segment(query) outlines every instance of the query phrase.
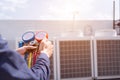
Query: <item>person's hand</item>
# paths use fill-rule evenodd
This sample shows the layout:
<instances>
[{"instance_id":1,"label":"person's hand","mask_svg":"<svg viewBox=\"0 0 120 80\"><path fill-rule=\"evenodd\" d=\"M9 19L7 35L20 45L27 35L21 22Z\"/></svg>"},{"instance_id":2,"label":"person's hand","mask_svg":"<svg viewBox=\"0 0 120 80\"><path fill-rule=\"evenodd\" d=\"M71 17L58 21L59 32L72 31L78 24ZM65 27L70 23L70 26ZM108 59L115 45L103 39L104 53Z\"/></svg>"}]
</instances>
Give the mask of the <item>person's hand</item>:
<instances>
[{"instance_id":1,"label":"person's hand","mask_svg":"<svg viewBox=\"0 0 120 80\"><path fill-rule=\"evenodd\" d=\"M24 46L19 48L17 50L15 50L23 56L25 55L25 52L30 51L35 51L36 49L36 47L32 46Z\"/></svg>"},{"instance_id":2,"label":"person's hand","mask_svg":"<svg viewBox=\"0 0 120 80\"><path fill-rule=\"evenodd\" d=\"M53 52L53 47L52 42L45 38L45 39L42 40L40 44L40 47L39 48L41 53L45 53L49 58L52 56Z\"/></svg>"}]
</instances>

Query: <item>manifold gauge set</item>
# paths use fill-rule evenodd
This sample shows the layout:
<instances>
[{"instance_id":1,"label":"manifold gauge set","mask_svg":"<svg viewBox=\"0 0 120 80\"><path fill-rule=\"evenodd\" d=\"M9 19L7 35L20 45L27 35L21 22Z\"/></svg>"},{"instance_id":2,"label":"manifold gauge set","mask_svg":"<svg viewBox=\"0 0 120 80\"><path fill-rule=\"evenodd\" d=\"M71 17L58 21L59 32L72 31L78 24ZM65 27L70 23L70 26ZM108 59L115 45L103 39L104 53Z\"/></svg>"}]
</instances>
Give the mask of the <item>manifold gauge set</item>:
<instances>
[{"instance_id":1,"label":"manifold gauge set","mask_svg":"<svg viewBox=\"0 0 120 80\"><path fill-rule=\"evenodd\" d=\"M40 44L43 39L46 38L48 39L48 33L44 31L39 31L35 32L31 31L29 31L25 32L22 36L22 41L19 41L19 47L26 46L33 46L37 47L37 49L33 51L31 50L32 51L29 50L26 52L24 57L29 68L31 68L36 62L36 60L39 54L40 54L39 49Z\"/></svg>"}]
</instances>

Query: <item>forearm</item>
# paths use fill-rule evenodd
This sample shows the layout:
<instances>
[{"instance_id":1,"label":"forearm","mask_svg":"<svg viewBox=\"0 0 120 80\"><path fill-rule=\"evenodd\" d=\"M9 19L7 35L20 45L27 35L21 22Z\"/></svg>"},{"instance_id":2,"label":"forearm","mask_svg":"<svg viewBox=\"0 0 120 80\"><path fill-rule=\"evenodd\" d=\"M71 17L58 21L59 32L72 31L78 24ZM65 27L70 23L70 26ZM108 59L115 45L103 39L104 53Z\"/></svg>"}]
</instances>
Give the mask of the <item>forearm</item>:
<instances>
[{"instance_id":1,"label":"forearm","mask_svg":"<svg viewBox=\"0 0 120 80\"><path fill-rule=\"evenodd\" d=\"M36 62L36 63L31 69L36 76L41 78L39 79L41 80L49 80L50 72L49 65L50 67L50 62L48 57L45 53L41 53Z\"/></svg>"}]
</instances>

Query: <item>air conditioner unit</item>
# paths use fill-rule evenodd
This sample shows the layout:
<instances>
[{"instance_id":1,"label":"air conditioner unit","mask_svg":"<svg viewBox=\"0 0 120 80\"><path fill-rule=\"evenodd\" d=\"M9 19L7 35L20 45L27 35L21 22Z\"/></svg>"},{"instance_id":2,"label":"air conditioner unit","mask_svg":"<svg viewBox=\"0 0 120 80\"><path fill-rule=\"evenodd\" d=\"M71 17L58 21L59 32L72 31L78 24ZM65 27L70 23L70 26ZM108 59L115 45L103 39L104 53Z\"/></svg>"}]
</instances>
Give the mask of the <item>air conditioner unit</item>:
<instances>
[{"instance_id":1,"label":"air conditioner unit","mask_svg":"<svg viewBox=\"0 0 120 80\"><path fill-rule=\"evenodd\" d=\"M84 38L86 37L81 38L75 37L69 38L71 37L67 38L68 37L64 38L57 39L57 54L58 52L57 58L58 64L57 68L58 72L58 80L92 80L93 76L93 61L92 42L91 37L88 37Z\"/></svg>"},{"instance_id":2,"label":"air conditioner unit","mask_svg":"<svg viewBox=\"0 0 120 80\"><path fill-rule=\"evenodd\" d=\"M98 79L109 79L120 78L120 37L96 37L94 40L94 60L95 66L94 64L95 68L95 78Z\"/></svg>"}]
</instances>

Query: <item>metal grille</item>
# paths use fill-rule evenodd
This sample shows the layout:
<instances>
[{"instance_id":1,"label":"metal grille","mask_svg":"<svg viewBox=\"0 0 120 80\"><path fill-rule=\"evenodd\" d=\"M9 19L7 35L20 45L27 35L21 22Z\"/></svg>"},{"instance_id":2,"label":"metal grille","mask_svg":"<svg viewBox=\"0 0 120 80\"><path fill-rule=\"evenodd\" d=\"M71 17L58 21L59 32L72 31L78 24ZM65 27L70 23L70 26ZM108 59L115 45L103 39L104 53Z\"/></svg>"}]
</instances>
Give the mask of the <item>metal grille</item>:
<instances>
[{"instance_id":1,"label":"metal grille","mask_svg":"<svg viewBox=\"0 0 120 80\"><path fill-rule=\"evenodd\" d=\"M60 77L63 78L77 78L90 77L92 76L91 71L91 53L90 40L70 40L66 41L61 41L59 42L60 52L60 70L61 74Z\"/></svg>"},{"instance_id":2,"label":"metal grille","mask_svg":"<svg viewBox=\"0 0 120 80\"><path fill-rule=\"evenodd\" d=\"M54 64L55 64L54 60L55 56L54 55L55 53L53 51L53 54L50 58L50 73L51 71L50 76L50 80L55 80L55 76L54 73L55 75L54 71L55 73L54 68L55 68ZM55 48L55 44L54 40L51 40L51 41ZM55 52L55 49L54 50Z\"/></svg>"},{"instance_id":3,"label":"metal grille","mask_svg":"<svg viewBox=\"0 0 120 80\"><path fill-rule=\"evenodd\" d=\"M54 69L53 65L54 65L53 59L53 55L50 59L50 68L51 72L50 76L50 80L54 80Z\"/></svg>"},{"instance_id":4,"label":"metal grille","mask_svg":"<svg viewBox=\"0 0 120 80\"><path fill-rule=\"evenodd\" d=\"M111 76L120 75L120 40L97 40L97 59L98 63L97 61L98 69L98 76Z\"/></svg>"}]
</instances>

